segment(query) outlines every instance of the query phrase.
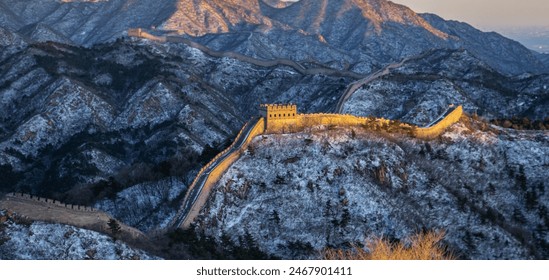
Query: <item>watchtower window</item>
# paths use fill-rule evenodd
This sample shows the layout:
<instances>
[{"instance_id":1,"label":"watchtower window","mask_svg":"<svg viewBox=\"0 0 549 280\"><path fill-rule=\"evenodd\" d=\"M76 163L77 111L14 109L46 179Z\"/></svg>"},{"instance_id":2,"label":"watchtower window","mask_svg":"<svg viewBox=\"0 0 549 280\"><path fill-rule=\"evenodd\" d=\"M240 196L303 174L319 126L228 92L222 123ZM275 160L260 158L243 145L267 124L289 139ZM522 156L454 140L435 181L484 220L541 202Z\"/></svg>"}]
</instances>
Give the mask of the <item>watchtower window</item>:
<instances>
[{"instance_id":1,"label":"watchtower window","mask_svg":"<svg viewBox=\"0 0 549 280\"><path fill-rule=\"evenodd\" d=\"M272 117L272 114L270 114L269 117Z\"/></svg>"}]
</instances>

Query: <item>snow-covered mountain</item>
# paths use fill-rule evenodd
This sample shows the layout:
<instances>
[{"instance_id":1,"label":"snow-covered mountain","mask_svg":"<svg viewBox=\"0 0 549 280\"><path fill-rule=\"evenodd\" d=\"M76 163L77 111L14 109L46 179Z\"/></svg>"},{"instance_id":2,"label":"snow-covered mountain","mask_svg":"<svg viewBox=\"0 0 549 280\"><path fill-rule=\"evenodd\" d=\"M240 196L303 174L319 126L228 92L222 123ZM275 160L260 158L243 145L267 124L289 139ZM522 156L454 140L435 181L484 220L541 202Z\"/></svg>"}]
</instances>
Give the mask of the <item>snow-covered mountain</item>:
<instances>
[{"instance_id":1,"label":"snow-covered mountain","mask_svg":"<svg viewBox=\"0 0 549 280\"><path fill-rule=\"evenodd\" d=\"M495 33L483 33L464 23L444 20L431 14L420 15L405 7L385 0L304 0L291 2L275 0L175 0L165 1L5 0L0 6L0 193L18 191L99 208L119 220L150 234L166 229L197 171L227 145L262 103L295 103L301 112L334 112L345 91L361 77L376 76L343 101L340 112L395 119L420 125L428 124L451 104L463 104L466 112L488 119L517 117L543 120L549 116L548 55L537 54ZM464 122L439 139L427 142L392 134L337 128L295 135L274 135L257 138L249 151L224 177L198 225L206 235L218 238L229 233L236 245L240 236L253 237L264 251L285 258L314 256L309 250L363 240L364 236L385 234L397 240L422 229L447 229L447 242L463 258L547 258L547 233L546 176L549 135L542 131L525 132L490 127L484 122ZM68 255L29 251L23 244L38 242L38 236L66 249L67 240L77 239L88 245L94 238L126 252L120 243L111 244L107 237L63 226L35 223L29 227L4 221L0 228L16 237L0 248L14 253L9 258L106 258L131 258L135 252L114 255L97 244L96 255L81 248ZM154 41L126 37L128 28L141 28L159 36L174 36L202 44L204 52L183 43ZM38 234L48 230L56 232L50 239ZM276 63L253 63L252 57ZM306 74L311 67L321 70Z\"/></svg>"},{"instance_id":2,"label":"snow-covered mountain","mask_svg":"<svg viewBox=\"0 0 549 280\"><path fill-rule=\"evenodd\" d=\"M343 112L356 115L384 117L390 119L399 119L406 122L421 125L426 125L434 118L445 110L448 104L461 104L467 112L476 113L488 119L507 118L511 116L524 116L534 119L542 120L549 116L549 75L532 75L504 76L466 50L435 50L426 53L422 56L408 60L399 67L391 70L389 74L380 77L359 88L347 101L343 106Z\"/></svg>"},{"instance_id":3,"label":"snow-covered mountain","mask_svg":"<svg viewBox=\"0 0 549 280\"><path fill-rule=\"evenodd\" d=\"M369 237L383 236L397 241L423 230L444 230L446 234L445 242L460 259L547 259L549 250L549 236L548 187L545 181L548 175L549 138L546 132L520 132L493 127L465 118L435 141L420 141L401 135L361 128L317 128L304 133L256 137L246 154L233 164L218 183L197 223L197 230L217 239L229 237L236 241L250 234L261 249L282 258L316 258L319 250L328 247L343 248L349 243L363 243Z\"/></svg>"},{"instance_id":4,"label":"snow-covered mountain","mask_svg":"<svg viewBox=\"0 0 549 280\"><path fill-rule=\"evenodd\" d=\"M157 2L152 0L136 1L125 0L93 1L17 0L0 2L0 26L22 33L35 41L52 40L88 45L109 41L124 35L129 28L144 28L159 32L168 32L198 37L194 39L215 49L222 50L231 50L262 58L287 58L295 60L313 60L342 68L350 68L358 72L366 73L390 63L436 48L466 49L499 71L514 74L547 72L549 68L544 64L528 49L516 42L494 33L484 33L464 23L446 21L433 15L418 15L407 7L384 0L303 0L294 3L275 1L253 0L174 0Z\"/></svg>"},{"instance_id":5,"label":"snow-covered mountain","mask_svg":"<svg viewBox=\"0 0 549 280\"><path fill-rule=\"evenodd\" d=\"M143 260L160 259L141 250L137 250L120 241L114 240L110 237L93 231L78 228L71 226L38 222L31 223L19 221L11 215L1 210L0 212L0 260L85 260Z\"/></svg>"},{"instance_id":6,"label":"snow-covered mountain","mask_svg":"<svg viewBox=\"0 0 549 280\"><path fill-rule=\"evenodd\" d=\"M175 11L175 0L171 1L139 0L141 1L125 0L93 1L69 1L47 0L10 0L0 2L0 26L14 30L26 29L28 25L42 24L46 26L77 44L90 44L108 41L120 37L129 28L143 26L149 27L159 25Z\"/></svg>"},{"instance_id":7,"label":"snow-covered mountain","mask_svg":"<svg viewBox=\"0 0 549 280\"><path fill-rule=\"evenodd\" d=\"M245 121L255 114L260 103L292 102L301 104L304 111L330 111L337 100L337 94L343 90L351 79L335 76L303 75L288 66L260 67L232 59L208 57L198 50L179 44L160 44L137 40L128 40L99 46L89 49L62 44L42 43L28 46L16 35L5 30L4 41L14 42L9 47L0 50L0 57L6 57L0 63L0 163L6 177L0 184L3 191L36 192L46 196L97 183L103 184L122 183L125 187L170 176L182 176L183 183L189 183L197 170L233 138ZM79 199L81 190L70 195L71 199ZM86 204L90 201L72 201Z\"/></svg>"}]
</instances>

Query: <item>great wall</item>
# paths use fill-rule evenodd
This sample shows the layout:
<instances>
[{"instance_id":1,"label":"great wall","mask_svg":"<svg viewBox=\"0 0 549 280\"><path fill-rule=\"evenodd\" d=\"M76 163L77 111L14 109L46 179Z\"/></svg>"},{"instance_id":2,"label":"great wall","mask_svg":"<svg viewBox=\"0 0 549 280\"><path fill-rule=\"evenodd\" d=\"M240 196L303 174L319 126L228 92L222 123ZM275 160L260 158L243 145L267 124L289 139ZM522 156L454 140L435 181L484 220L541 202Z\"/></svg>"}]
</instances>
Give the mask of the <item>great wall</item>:
<instances>
[{"instance_id":1,"label":"great wall","mask_svg":"<svg viewBox=\"0 0 549 280\"><path fill-rule=\"evenodd\" d=\"M29 201L42 202L48 204L51 206L62 207L72 211L93 212L98 212L98 210L94 208L85 206L69 204L63 203L59 201L51 199L35 196L29 194L21 193L10 193L5 196L6 201Z\"/></svg>"},{"instance_id":2,"label":"great wall","mask_svg":"<svg viewBox=\"0 0 549 280\"><path fill-rule=\"evenodd\" d=\"M348 99L360 88L365 85L381 77L385 76L389 74L391 69L397 68L402 66L406 62L412 58L406 58L398 63L393 63L388 65L384 68L376 72L349 85L344 93L340 98L336 106L335 113L343 113L343 106Z\"/></svg>"},{"instance_id":3,"label":"great wall","mask_svg":"<svg viewBox=\"0 0 549 280\"><path fill-rule=\"evenodd\" d=\"M265 129L264 118L255 118L246 123L237 136L232 145L220 153L205 166L201 169L190 186L181 206L172 225L176 227L188 228L190 224L198 215L203 206L206 202L213 187L229 167L238 159L240 155L247 147L253 138L264 133Z\"/></svg>"},{"instance_id":4,"label":"great wall","mask_svg":"<svg viewBox=\"0 0 549 280\"><path fill-rule=\"evenodd\" d=\"M20 218L30 221L39 221L64 224L95 231L106 234L113 234L107 223L113 218L105 212L89 207L80 205L66 204L56 200L20 193L8 193L0 201L0 209L5 209L15 213ZM134 228L119 222L120 228L120 232L117 237L127 242L134 243L138 242L142 243L148 239L142 232Z\"/></svg>"},{"instance_id":5,"label":"great wall","mask_svg":"<svg viewBox=\"0 0 549 280\"><path fill-rule=\"evenodd\" d=\"M292 68L301 74L306 75L315 75L320 74L334 76L347 77L355 79L360 79L364 78L364 75L352 71L330 68L316 63L314 64L322 67L312 67L308 68L303 66L302 63L287 59L274 59L270 60L260 59L230 51L215 51L203 45L182 37L174 36L157 36L147 32L139 28L128 30L127 35L133 37L142 38L163 43L167 42L176 43L182 43L191 47L198 49L208 55L213 57L222 58L231 58L246 62L255 65L263 67L288 66Z\"/></svg>"},{"instance_id":6,"label":"great wall","mask_svg":"<svg viewBox=\"0 0 549 280\"><path fill-rule=\"evenodd\" d=\"M313 68L306 68L298 62L284 59L270 60L262 60L231 52L218 52L184 38L168 36L156 36L138 29L130 29L127 35L162 42L172 42L183 43L200 50L213 57L226 57L238 59L258 66L269 67L280 65L288 66L305 75L323 74L349 77L359 80L349 86L339 101L334 114L298 114L296 105L264 105L260 108L261 116L252 119L244 125L232 144L214 158L198 172L189 189L177 214L172 222L172 227L187 229L198 215L206 202L215 184L228 169L248 147L249 143L256 137L263 134L279 134L298 133L315 126L340 126L349 127L366 125L371 128L378 129L386 129L392 121L385 119L360 117L337 113L342 111L344 102L359 88L375 79L390 73L390 69L401 66L405 61L389 65L383 69L365 77L354 72L334 69L325 67ZM0 201L0 209L7 209L30 221L41 221L65 224L93 230L107 234L111 233L107 223L112 217L106 213L89 207L67 204L54 200L18 193L6 194ZM463 113L462 106L448 108L448 110L427 127L419 127L407 124L399 123L400 128L411 132L412 136L422 139L430 139L438 137L446 128L459 121ZM130 242L136 241L141 242L148 239L143 233L136 229L120 223L121 227L120 239Z\"/></svg>"},{"instance_id":7,"label":"great wall","mask_svg":"<svg viewBox=\"0 0 549 280\"><path fill-rule=\"evenodd\" d=\"M449 107L447 111L440 117L428 126L426 127L416 127L414 130L414 136L418 138L427 139L435 138L444 132L448 127L457 122L458 122L463 114L463 109L461 105L456 107Z\"/></svg>"},{"instance_id":8,"label":"great wall","mask_svg":"<svg viewBox=\"0 0 549 280\"><path fill-rule=\"evenodd\" d=\"M348 127L365 125L382 129L390 124L390 120L379 118L369 118L338 114L298 114L296 105L263 105L260 109L261 117L247 123L238 134L232 145L209 162L196 176L187 193L172 225L187 230L198 215L206 202L215 184L232 164L238 159L241 153L247 149L249 143L257 136L263 134L278 134L297 133L314 126L341 126ZM444 114L427 127L421 127L400 123L399 127L411 132L413 136L423 139L430 139L438 137L442 132L460 119L463 113L462 106L450 106Z\"/></svg>"}]
</instances>

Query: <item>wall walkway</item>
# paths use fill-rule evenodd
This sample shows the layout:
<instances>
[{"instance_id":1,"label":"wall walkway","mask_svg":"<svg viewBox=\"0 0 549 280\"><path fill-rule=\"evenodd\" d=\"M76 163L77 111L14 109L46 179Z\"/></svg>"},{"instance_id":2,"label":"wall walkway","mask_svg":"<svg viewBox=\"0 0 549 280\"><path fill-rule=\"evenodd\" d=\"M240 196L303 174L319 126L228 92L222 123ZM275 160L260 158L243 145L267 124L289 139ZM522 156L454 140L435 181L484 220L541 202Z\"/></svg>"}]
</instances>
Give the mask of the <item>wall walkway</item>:
<instances>
[{"instance_id":1,"label":"wall walkway","mask_svg":"<svg viewBox=\"0 0 549 280\"><path fill-rule=\"evenodd\" d=\"M250 142L258 135L265 134L298 133L310 127L322 125L331 126L367 126L377 130L388 129L392 122L388 119L359 117L351 115L331 114L300 114L294 119L280 119L266 123L264 118L255 119L247 123L241 130L231 146L219 154L204 167L200 171L191 185L180 209L174 221L172 226L187 229L199 214L203 206L206 202L214 186L227 170L240 156L242 152L246 150ZM447 110L432 126L422 128L403 123L395 124L405 131L409 131L418 138L432 138L438 136L448 127L459 120L463 112L462 107L458 106Z\"/></svg>"},{"instance_id":2,"label":"wall walkway","mask_svg":"<svg viewBox=\"0 0 549 280\"><path fill-rule=\"evenodd\" d=\"M67 204L55 200L19 193L11 193L6 195L0 201L0 209L5 209L17 213L18 216L30 221L40 221L70 225L95 231L110 235L111 231L107 224L112 217L102 211L89 207L77 205ZM120 222L121 230L118 238L127 242L142 242L148 239L141 231Z\"/></svg>"},{"instance_id":3,"label":"wall walkway","mask_svg":"<svg viewBox=\"0 0 549 280\"><path fill-rule=\"evenodd\" d=\"M437 137L443 133L447 128L453 124L458 122L463 114L463 109L461 105L456 107L449 108L443 115L433 122L430 126L426 127L417 127L414 131L414 136L418 138L427 139L432 139Z\"/></svg>"},{"instance_id":4,"label":"wall walkway","mask_svg":"<svg viewBox=\"0 0 549 280\"><path fill-rule=\"evenodd\" d=\"M246 62L255 65L263 67L288 66L294 69L298 72L304 75L315 75L319 74L331 76L348 77L355 79L359 79L364 78L365 75L346 70L340 70L327 67L313 67L307 68L298 62L287 59L274 59L270 60L260 59L230 51L217 51L210 49L210 48L198 43L182 37L170 36L156 36L142 30L133 29L127 32L129 36L143 38L160 42L165 42L182 43L194 48L198 49L208 55L213 57L224 58L231 58ZM321 66L321 64L315 64Z\"/></svg>"},{"instance_id":5,"label":"wall walkway","mask_svg":"<svg viewBox=\"0 0 549 280\"><path fill-rule=\"evenodd\" d=\"M178 212L174 221L174 226L185 229L189 227L192 222L198 215L203 206L206 202L215 184L232 164L239 158L241 153L245 151L253 138L264 133L265 129L265 122L264 118L255 118L245 124L235 139L232 145L212 159L206 166L201 169L193 182L190 186L188 191Z\"/></svg>"},{"instance_id":6,"label":"wall walkway","mask_svg":"<svg viewBox=\"0 0 549 280\"><path fill-rule=\"evenodd\" d=\"M366 125L373 128L388 129L391 121L378 118L368 118L338 114L300 114L296 118L271 121L267 124L264 118L255 119L247 123L239 133L231 146L219 154L201 169L192 183L173 222L172 226L186 229L193 222L206 202L215 184L232 164L236 161L254 137L264 133L278 134L283 133L293 133L302 131L309 127L321 125L350 126L357 126ZM262 67L285 66L291 67L303 75L314 75L319 74L348 77L360 80L350 85L337 104L336 112L342 112L344 102L349 99L355 91L364 85L378 78L389 74L390 70L402 66L409 58L398 63L394 63L372 74L367 76L350 71L333 69L326 67L306 68L298 62L286 59L263 60L233 52L219 52L185 38L172 36L156 36L139 29L128 30L128 36L138 37L161 42L169 42L182 43L200 50L209 56L222 58L226 57L239 60ZM422 128L406 124L398 124L399 128L410 132L418 138L430 139L438 136L448 127L459 120L463 112L461 106L454 109L449 110L428 127Z\"/></svg>"}]
</instances>

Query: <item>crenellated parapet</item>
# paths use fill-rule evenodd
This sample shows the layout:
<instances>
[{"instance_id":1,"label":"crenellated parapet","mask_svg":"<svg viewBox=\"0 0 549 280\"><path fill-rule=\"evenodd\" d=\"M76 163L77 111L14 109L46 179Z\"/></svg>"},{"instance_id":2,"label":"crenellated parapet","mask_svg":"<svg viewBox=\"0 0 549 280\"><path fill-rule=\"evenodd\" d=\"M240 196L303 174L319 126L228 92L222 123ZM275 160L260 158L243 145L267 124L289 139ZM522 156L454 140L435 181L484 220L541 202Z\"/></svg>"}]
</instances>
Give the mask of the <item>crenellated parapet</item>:
<instances>
[{"instance_id":1,"label":"crenellated parapet","mask_svg":"<svg viewBox=\"0 0 549 280\"><path fill-rule=\"evenodd\" d=\"M219 154L201 169L192 183L172 224L173 226L188 229L203 207L216 183L247 148L252 139L262 134L272 134L297 133L316 126L336 126L347 127L360 126L377 131L401 131L420 138L437 136L452 124L458 121L462 113L462 107L451 108L430 126L423 128L387 119L370 117L361 117L352 115L319 113L315 114L298 114L296 105L265 104L260 106L261 118L248 122L240 131L231 146Z\"/></svg>"},{"instance_id":2,"label":"crenellated parapet","mask_svg":"<svg viewBox=\"0 0 549 280\"><path fill-rule=\"evenodd\" d=\"M258 118L252 120L244 125L231 145L226 149L220 153L205 166L201 169L190 186L184 199L182 205L177 214L173 222L173 226L187 229L197 216L208 198L211 191L215 184L232 164L237 160L244 151L246 151L249 144L255 137L264 133L265 129L265 118Z\"/></svg>"},{"instance_id":3,"label":"crenellated parapet","mask_svg":"<svg viewBox=\"0 0 549 280\"><path fill-rule=\"evenodd\" d=\"M265 120L265 127L266 131L274 130L279 126L295 126L299 117L297 110L297 106L294 104L261 104L259 110L260 114Z\"/></svg>"},{"instance_id":4,"label":"crenellated parapet","mask_svg":"<svg viewBox=\"0 0 549 280\"><path fill-rule=\"evenodd\" d=\"M142 38L154 41L163 42L167 42L167 40L166 36L156 36L150 33L144 31L140 28L137 28L133 29L128 29L127 34L129 35L127 36L133 37Z\"/></svg>"},{"instance_id":5,"label":"crenellated parapet","mask_svg":"<svg viewBox=\"0 0 549 280\"><path fill-rule=\"evenodd\" d=\"M127 36L137 37L141 37L143 32L141 28L131 28L133 29L128 29L127 34L129 35Z\"/></svg>"},{"instance_id":6,"label":"crenellated parapet","mask_svg":"<svg viewBox=\"0 0 549 280\"><path fill-rule=\"evenodd\" d=\"M346 114L317 113L313 114L298 114L295 105L261 105L262 114L266 120L266 126L265 133L269 134L292 133L300 132L315 126L339 126L344 127L361 126L365 126L371 129L380 130L395 131L395 129L402 131L409 131L414 137L425 139L432 139L443 133L449 126L457 122L463 114L462 106L450 106L447 111L427 127L419 127L412 125L382 118L368 117L363 117Z\"/></svg>"},{"instance_id":7,"label":"crenellated parapet","mask_svg":"<svg viewBox=\"0 0 549 280\"><path fill-rule=\"evenodd\" d=\"M458 122L463 114L463 108L461 105L459 106L450 105L446 112L438 119L433 122L432 124L427 127L416 127L414 131L414 136L418 138L426 139L430 139L435 138L442 134L447 128L454 124Z\"/></svg>"},{"instance_id":8,"label":"crenellated parapet","mask_svg":"<svg viewBox=\"0 0 549 280\"><path fill-rule=\"evenodd\" d=\"M57 200L50 199L23 193L10 193L0 198L0 209L5 209L16 214L19 217L31 222L38 221L49 223L64 224L96 231L106 234L113 234L108 223L114 218L103 211L87 206L69 204L63 203ZM148 242L148 238L140 231L134 228L128 226L119 221L120 231L116 237L127 242Z\"/></svg>"},{"instance_id":9,"label":"crenellated parapet","mask_svg":"<svg viewBox=\"0 0 549 280\"><path fill-rule=\"evenodd\" d=\"M297 106L294 104L261 104L260 107L260 113L267 121L271 120L273 121L277 120L294 119L297 117Z\"/></svg>"},{"instance_id":10,"label":"crenellated parapet","mask_svg":"<svg viewBox=\"0 0 549 280\"><path fill-rule=\"evenodd\" d=\"M21 200L32 201L47 204L51 206L59 207L74 211L89 212L97 212L98 210L94 208L86 206L80 205L76 205L63 203L57 200L45 198L28 194L22 193L10 193L5 196L5 200Z\"/></svg>"}]
</instances>

